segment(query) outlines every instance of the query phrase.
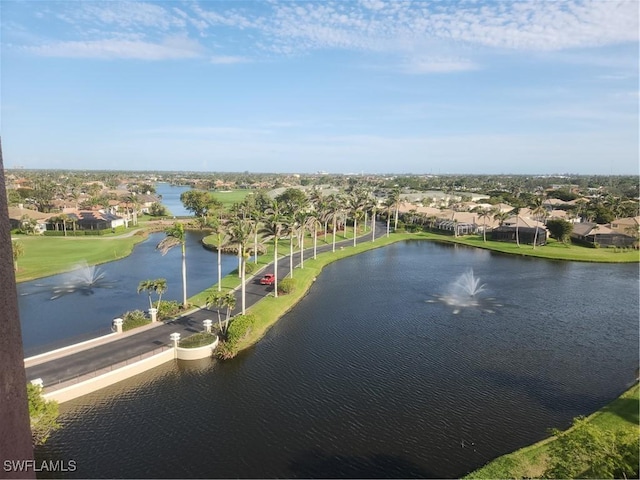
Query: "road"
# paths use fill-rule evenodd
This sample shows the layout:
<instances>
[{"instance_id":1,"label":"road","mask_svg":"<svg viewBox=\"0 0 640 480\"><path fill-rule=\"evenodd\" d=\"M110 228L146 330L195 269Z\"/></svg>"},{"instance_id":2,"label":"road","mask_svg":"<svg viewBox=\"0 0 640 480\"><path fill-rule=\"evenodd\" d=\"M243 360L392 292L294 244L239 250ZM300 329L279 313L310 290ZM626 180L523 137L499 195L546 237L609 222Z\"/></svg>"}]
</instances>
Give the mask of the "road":
<instances>
[{"instance_id":1,"label":"road","mask_svg":"<svg viewBox=\"0 0 640 480\"><path fill-rule=\"evenodd\" d=\"M203 330L203 320L210 319L217 323L217 310L200 309L165 324L88 349L74 353L26 368L27 380L41 378L45 388L105 369L117 364L157 350L170 343L170 334L177 332L181 334L181 339ZM250 307L273 291L273 287L258 284L261 273L245 282L245 292L246 308ZM290 269L290 257L286 256L278 259L278 278L285 278ZM236 306L232 313L234 315L241 312L241 289L235 291L236 299ZM349 239L336 243L337 248L353 245L353 240ZM333 245L323 245L318 247L318 253L331 251ZM380 238L386 227L379 222L375 231L380 232L376 236ZM294 267L300 263L300 252L294 252ZM358 238L359 242L371 240L371 232ZM304 253L306 259L312 258L313 249L306 249ZM269 264L263 271L273 272L273 264Z\"/></svg>"}]
</instances>

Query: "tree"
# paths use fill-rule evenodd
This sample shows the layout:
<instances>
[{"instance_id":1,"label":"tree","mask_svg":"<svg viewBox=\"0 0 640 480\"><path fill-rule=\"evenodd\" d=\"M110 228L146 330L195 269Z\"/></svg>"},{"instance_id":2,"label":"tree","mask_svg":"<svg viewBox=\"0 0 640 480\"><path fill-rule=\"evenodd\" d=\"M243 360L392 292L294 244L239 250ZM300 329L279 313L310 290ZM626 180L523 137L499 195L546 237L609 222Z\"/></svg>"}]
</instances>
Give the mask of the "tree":
<instances>
[{"instance_id":1,"label":"tree","mask_svg":"<svg viewBox=\"0 0 640 480\"><path fill-rule=\"evenodd\" d=\"M570 222L563 219L551 219L547 221L546 225L549 231L551 237L556 239L561 242L565 244L569 242L571 233L573 232L574 225Z\"/></svg>"},{"instance_id":2,"label":"tree","mask_svg":"<svg viewBox=\"0 0 640 480\"><path fill-rule=\"evenodd\" d=\"M543 197L536 197L533 202L532 207L531 213L537 221L542 222L547 215L547 211L543 204L544 200ZM539 228L536 224L533 245L533 249L537 248L536 247Z\"/></svg>"},{"instance_id":3,"label":"tree","mask_svg":"<svg viewBox=\"0 0 640 480\"><path fill-rule=\"evenodd\" d=\"M265 209L265 215L263 221L263 226L260 232L265 238L272 238L274 242L274 296L277 297L278 267L278 243L279 239L282 234L284 217L280 211L280 206L277 200L274 200L269 208Z\"/></svg>"},{"instance_id":4,"label":"tree","mask_svg":"<svg viewBox=\"0 0 640 480\"><path fill-rule=\"evenodd\" d=\"M231 235L232 241L238 244L238 250L240 261L241 294L242 315L244 315L246 311L246 303L245 268L247 256L246 251L247 246L253 234L254 223L249 220L240 217L236 217L231 220L229 231Z\"/></svg>"},{"instance_id":5,"label":"tree","mask_svg":"<svg viewBox=\"0 0 640 480\"><path fill-rule=\"evenodd\" d=\"M148 293L149 308L153 308L152 300L151 297L151 293L154 289L155 284L154 280L148 279L146 280L140 281L138 286L137 289L137 293L139 294L144 291Z\"/></svg>"},{"instance_id":6,"label":"tree","mask_svg":"<svg viewBox=\"0 0 640 480\"><path fill-rule=\"evenodd\" d=\"M222 271L221 267L222 263L221 257L222 249L229 241L229 237L227 234L227 227L221 217L210 222L209 225L213 230L213 234L215 239L215 245L217 252L217 275L218 279L217 283L219 293L222 289Z\"/></svg>"},{"instance_id":7,"label":"tree","mask_svg":"<svg viewBox=\"0 0 640 480\"><path fill-rule=\"evenodd\" d=\"M180 245L182 254L182 275L183 297L183 307L187 309L187 298L186 257L186 234L182 223L177 222L165 230L166 237L155 247L160 251L163 256L167 254L169 250L176 246Z\"/></svg>"},{"instance_id":8,"label":"tree","mask_svg":"<svg viewBox=\"0 0 640 480\"><path fill-rule=\"evenodd\" d=\"M157 202L155 202L150 206L149 211L150 215L155 216L166 216L168 215L167 210L165 206Z\"/></svg>"},{"instance_id":9,"label":"tree","mask_svg":"<svg viewBox=\"0 0 640 480\"><path fill-rule=\"evenodd\" d=\"M396 231L398 222L399 209L401 198L401 192L399 187L394 187L388 198L391 206L395 207L394 224L394 231Z\"/></svg>"},{"instance_id":10,"label":"tree","mask_svg":"<svg viewBox=\"0 0 640 480\"><path fill-rule=\"evenodd\" d=\"M473 210L474 212L478 214L478 219L483 219L483 240L486 244L486 232L487 228L486 220L493 217L493 210L480 207L477 207L479 208Z\"/></svg>"},{"instance_id":11,"label":"tree","mask_svg":"<svg viewBox=\"0 0 640 480\"><path fill-rule=\"evenodd\" d=\"M218 292L213 292L206 298L205 302L207 309L213 306L218 309L217 311L220 333L225 335L228 328L231 311L236 307L236 298L234 293L231 291L226 293ZM221 321L220 308L226 308L226 317L224 327Z\"/></svg>"},{"instance_id":12,"label":"tree","mask_svg":"<svg viewBox=\"0 0 640 480\"><path fill-rule=\"evenodd\" d=\"M569 430L562 432L553 429L552 433L558 437L549 444L549 460L548 467L544 474L545 478L638 478L638 441L637 432L621 431L614 432L610 430L601 429L582 417L576 417L573 422L573 427Z\"/></svg>"},{"instance_id":13,"label":"tree","mask_svg":"<svg viewBox=\"0 0 640 480\"><path fill-rule=\"evenodd\" d=\"M211 211L222 207L222 203L213 197L212 193L201 190L190 190L182 193L180 199L186 210L192 211L196 217L207 217Z\"/></svg>"},{"instance_id":14,"label":"tree","mask_svg":"<svg viewBox=\"0 0 640 480\"><path fill-rule=\"evenodd\" d=\"M149 307L153 309L153 305L151 297L152 292L157 294L158 296L157 308L160 309L162 295L166 292L167 288L167 280L163 278L153 279L154 280L149 279L141 281L138 286L137 291L138 294L144 291L148 293Z\"/></svg>"},{"instance_id":15,"label":"tree","mask_svg":"<svg viewBox=\"0 0 640 480\"><path fill-rule=\"evenodd\" d=\"M24 248L21 242L15 241L12 241L13 258L14 264L14 270L17 271L18 269L18 258L24 255Z\"/></svg>"},{"instance_id":16,"label":"tree","mask_svg":"<svg viewBox=\"0 0 640 480\"><path fill-rule=\"evenodd\" d=\"M30 422L33 444L36 445L41 445L45 443L52 432L60 428L60 426L57 422L59 412L57 402L44 399L41 386L29 383L27 386L27 394L29 410Z\"/></svg>"}]
</instances>

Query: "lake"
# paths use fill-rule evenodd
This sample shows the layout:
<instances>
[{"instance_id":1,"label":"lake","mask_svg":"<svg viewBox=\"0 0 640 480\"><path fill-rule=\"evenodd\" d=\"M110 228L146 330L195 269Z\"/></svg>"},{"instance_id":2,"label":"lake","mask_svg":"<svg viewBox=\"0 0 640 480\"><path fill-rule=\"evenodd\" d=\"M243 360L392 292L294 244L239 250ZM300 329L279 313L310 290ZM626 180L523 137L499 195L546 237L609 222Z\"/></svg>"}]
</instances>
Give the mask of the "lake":
<instances>
[{"instance_id":1,"label":"lake","mask_svg":"<svg viewBox=\"0 0 640 480\"><path fill-rule=\"evenodd\" d=\"M638 358L638 265L612 265L549 261L506 256L483 250L424 242L403 242L348 258L327 266L302 301L284 317L252 348L224 364L213 360L169 363L114 386L61 405L63 428L52 435L47 445L37 450L37 458L74 459L79 469L66 475L78 477L195 478L371 478L459 477L497 456L544 438L551 427L566 428L575 416L590 413L615 398L634 381ZM471 272L484 288L470 302L451 301L462 275Z\"/></svg>"}]
</instances>

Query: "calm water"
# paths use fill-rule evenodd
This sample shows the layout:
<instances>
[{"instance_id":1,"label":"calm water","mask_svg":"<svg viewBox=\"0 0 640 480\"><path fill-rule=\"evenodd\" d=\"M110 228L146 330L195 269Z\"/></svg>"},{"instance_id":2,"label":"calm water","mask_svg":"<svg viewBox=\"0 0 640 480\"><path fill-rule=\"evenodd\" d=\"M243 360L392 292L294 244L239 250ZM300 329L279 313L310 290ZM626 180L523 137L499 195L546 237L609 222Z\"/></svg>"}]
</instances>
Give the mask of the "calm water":
<instances>
[{"instance_id":1,"label":"calm water","mask_svg":"<svg viewBox=\"0 0 640 480\"><path fill-rule=\"evenodd\" d=\"M173 216L192 216L193 214L184 208L184 206L180 200L180 195L184 192L190 190L190 187L186 186L173 186L168 183L157 183L155 185L157 194L161 195L162 203L169 211Z\"/></svg>"},{"instance_id":2,"label":"calm water","mask_svg":"<svg viewBox=\"0 0 640 480\"><path fill-rule=\"evenodd\" d=\"M137 286L141 280L153 278L166 278L168 289L162 299L182 301L181 254L179 247L170 250L164 258L155 247L166 234L157 232L135 247L131 255L123 259L98 266L96 271L104 276L100 287L81 290L52 300L55 290L69 278L68 274L57 275L43 279L18 284L19 303L23 340L26 356L44 351L103 333L110 328L113 319L122 316L126 311L138 309L148 310L148 297L146 293L137 294ZM215 253L204 249L200 242L204 234L197 232L187 232L187 293L189 297L217 283L217 257ZM223 276L238 266L236 256L223 254Z\"/></svg>"},{"instance_id":3,"label":"calm water","mask_svg":"<svg viewBox=\"0 0 640 480\"><path fill-rule=\"evenodd\" d=\"M63 426L38 453L39 457L77 460L76 477L221 477L230 478L267 477L458 477L499 455L543 438L550 427L567 427L574 416L589 413L616 397L633 381L638 359L638 266L554 262L501 256L484 251L420 242L392 245L329 265L300 304L278 322L257 346L225 364L212 361L170 363L119 384L61 406ZM481 299L495 306L495 314L476 308L464 308L456 315L453 308L436 300L470 267L487 287Z\"/></svg>"}]
</instances>

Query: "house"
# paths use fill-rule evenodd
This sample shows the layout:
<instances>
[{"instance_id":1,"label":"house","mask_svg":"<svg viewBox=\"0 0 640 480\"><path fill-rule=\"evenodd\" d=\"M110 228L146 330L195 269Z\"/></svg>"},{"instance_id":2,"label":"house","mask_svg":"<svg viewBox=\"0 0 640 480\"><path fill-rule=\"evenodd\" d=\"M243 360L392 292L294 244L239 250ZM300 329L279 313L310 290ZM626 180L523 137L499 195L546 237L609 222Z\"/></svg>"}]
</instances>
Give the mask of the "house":
<instances>
[{"instance_id":1,"label":"house","mask_svg":"<svg viewBox=\"0 0 640 480\"><path fill-rule=\"evenodd\" d=\"M125 226L125 222L124 218L118 216L101 210L76 210L65 213L69 219L69 223L73 224L73 228L79 230L103 230L112 229L121 226ZM47 224L47 230L56 230L59 228L53 217Z\"/></svg>"},{"instance_id":2,"label":"house","mask_svg":"<svg viewBox=\"0 0 640 480\"><path fill-rule=\"evenodd\" d=\"M542 245L546 244L548 235L546 228L538 226L528 227L530 226L518 226L517 231L515 225L509 225L503 224L502 226L495 228L490 231L490 240L512 242L518 242L522 244L531 244Z\"/></svg>"},{"instance_id":3,"label":"house","mask_svg":"<svg viewBox=\"0 0 640 480\"><path fill-rule=\"evenodd\" d=\"M612 222L609 226L611 230L618 233L622 233L631 236L638 235L640 232L640 215L635 217L630 217L617 219Z\"/></svg>"},{"instance_id":4,"label":"house","mask_svg":"<svg viewBox=\"0 0 640 480\"><path fill-rule=\"evenodd\" d=\"M636 239L632 236L617 232L605 225L601 225L591 222L575 223L571 237L572 241L585 244L601 246L629 247L634 245Z\"/></svg>"},{"instance_id":5,"label":"house","mask_svg":"<svg viewBox=\"0 0 640 480\"><path fill-rule=\"evenodd\" d=\"M33 228L33 233L40 234L46 230L46 226L47 220L54 214L46 214L32 209L24 208L21 203L18 207L8 207L9 220L11 229L23 229L29 222Z\"/></svg>"}]
</instances>

